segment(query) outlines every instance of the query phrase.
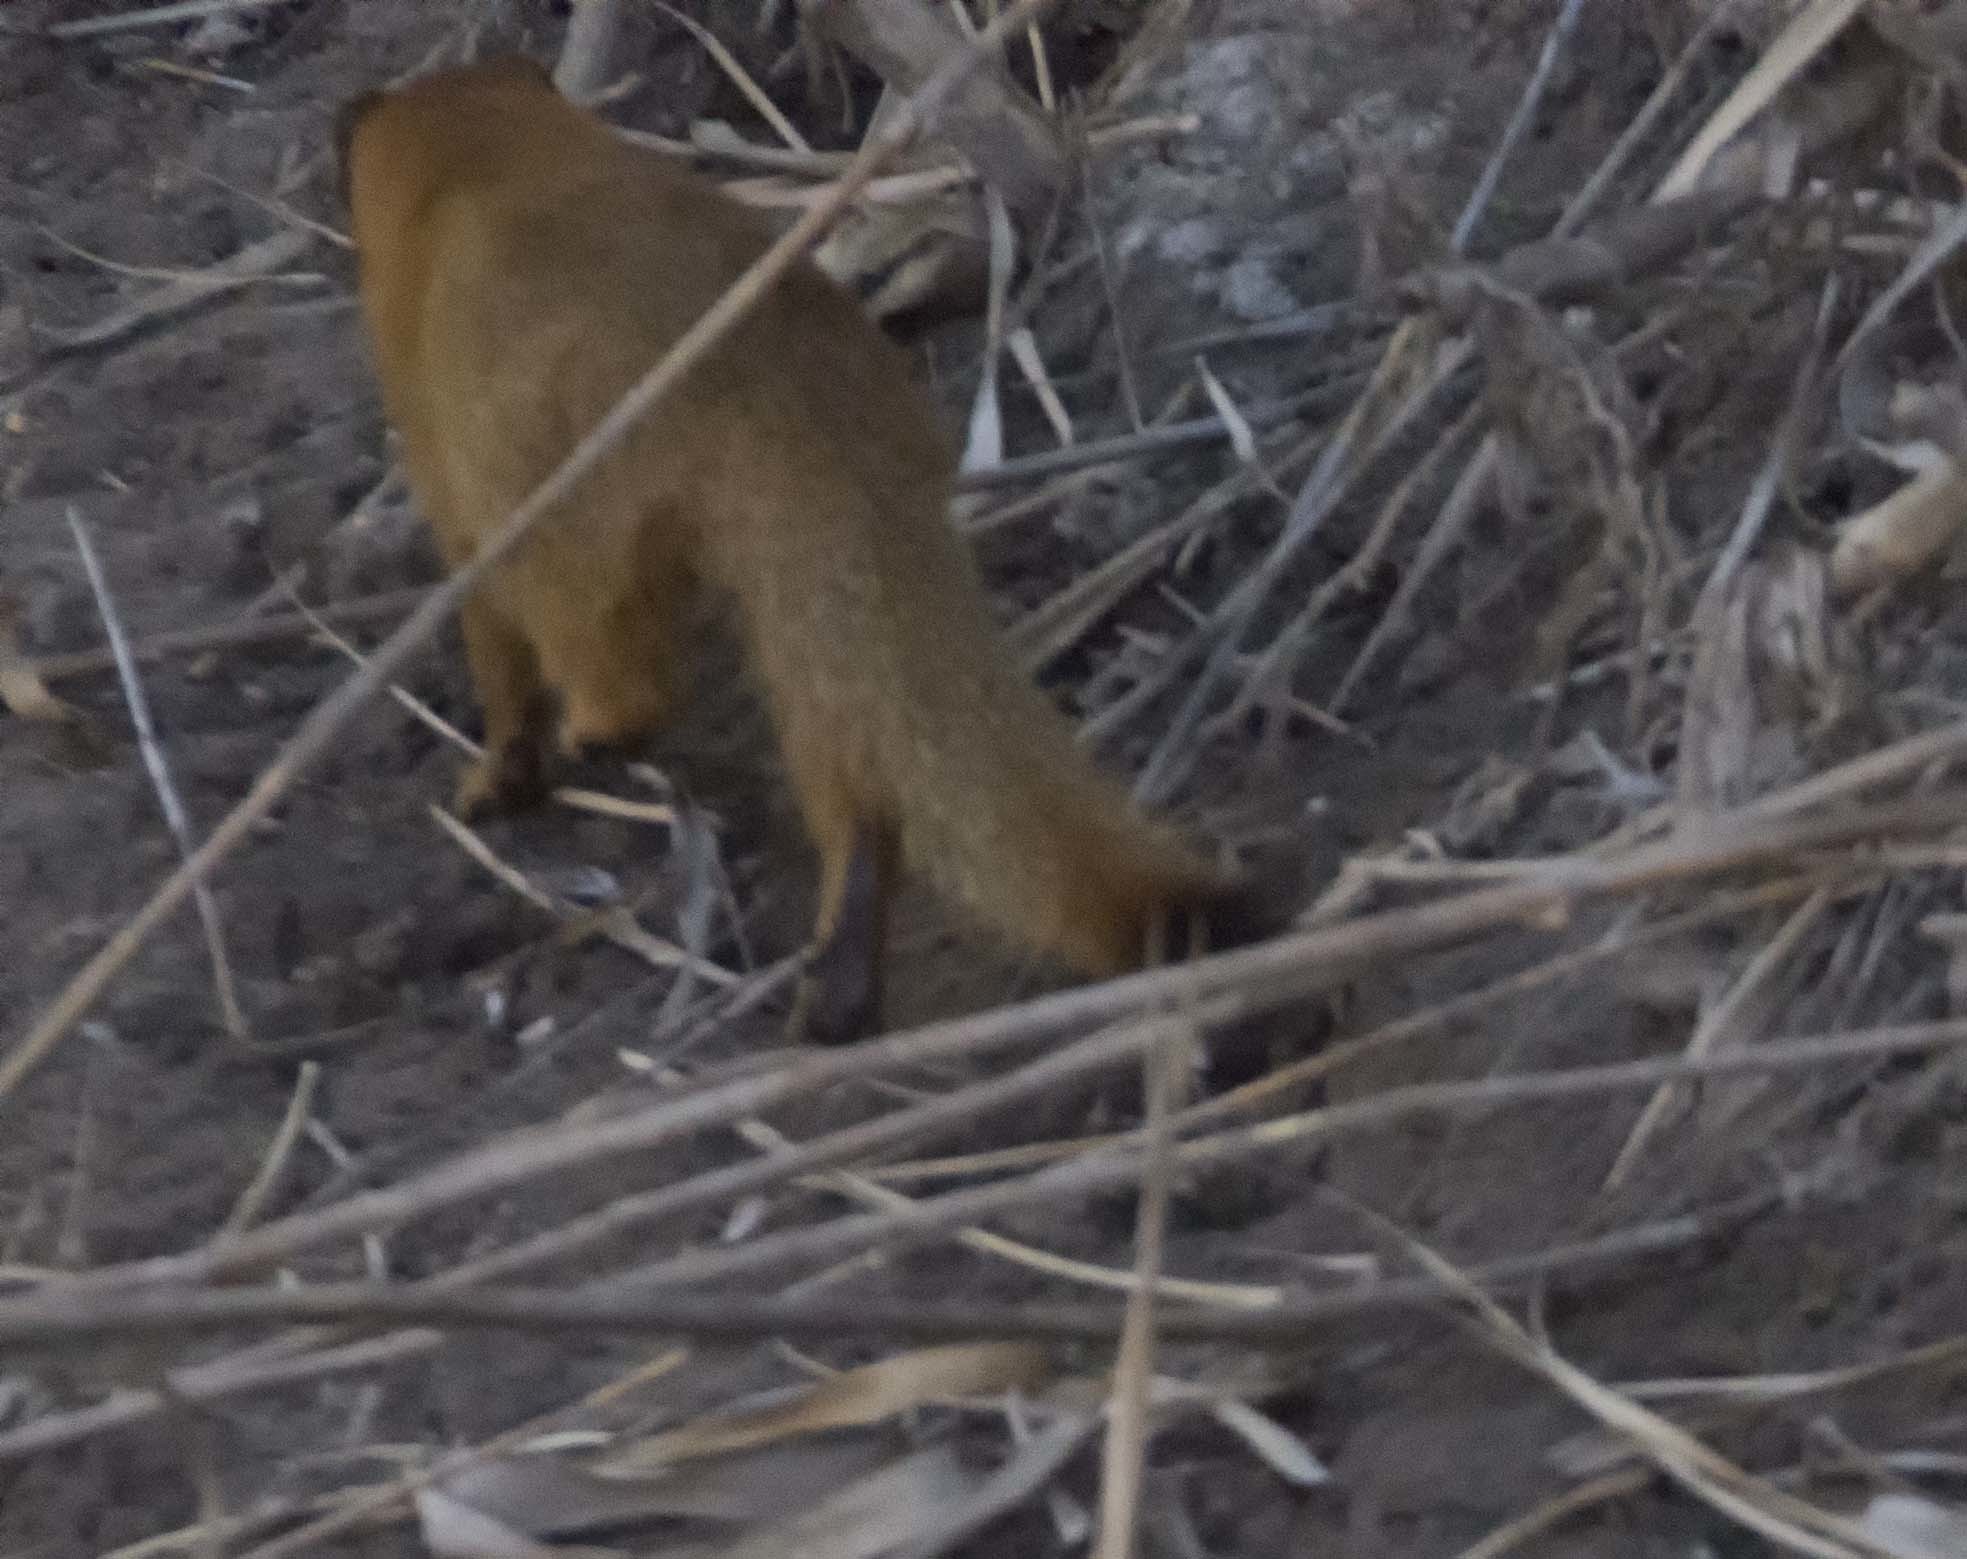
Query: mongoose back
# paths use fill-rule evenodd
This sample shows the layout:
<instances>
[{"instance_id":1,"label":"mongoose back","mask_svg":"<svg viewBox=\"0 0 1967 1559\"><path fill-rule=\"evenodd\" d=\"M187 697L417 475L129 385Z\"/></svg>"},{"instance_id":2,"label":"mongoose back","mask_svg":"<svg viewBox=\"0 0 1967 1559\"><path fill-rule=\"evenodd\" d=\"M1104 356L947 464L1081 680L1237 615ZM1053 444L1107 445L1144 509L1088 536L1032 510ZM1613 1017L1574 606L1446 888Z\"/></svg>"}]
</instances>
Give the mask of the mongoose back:
<instances>
[{"instance_id":1,"label":"mongoose back","mask_svg":"<svg viewBox=\"0 0 1967 1559\"><path fill-rule=\"evenodd\" d=\"M801 813L821 858L820 904L797 1025L815 1039L853 1039L876 1020L886 905L897 869L917 869L1015 941L1095 976L1141 964L1160 928L1240 940L1249 896L1131 802L1078 748L1067 723L1003 652L968 556L946 520L953 455L906 362L845 291L803 262L485 582L463 609L462 630L484 714L486 756L459 783L464 808L525 799L542 777L541 696L557 697L562 751L618 743L660 724L676 693L681 603L700 584L725 593L770 712ZM673 160L634 146L558 95L536 65L506 61L444 72L349 105L342 124L343 167L372 354L416 498L455 568L771 241L753 215Z\"/></svg>"}]
</instances>

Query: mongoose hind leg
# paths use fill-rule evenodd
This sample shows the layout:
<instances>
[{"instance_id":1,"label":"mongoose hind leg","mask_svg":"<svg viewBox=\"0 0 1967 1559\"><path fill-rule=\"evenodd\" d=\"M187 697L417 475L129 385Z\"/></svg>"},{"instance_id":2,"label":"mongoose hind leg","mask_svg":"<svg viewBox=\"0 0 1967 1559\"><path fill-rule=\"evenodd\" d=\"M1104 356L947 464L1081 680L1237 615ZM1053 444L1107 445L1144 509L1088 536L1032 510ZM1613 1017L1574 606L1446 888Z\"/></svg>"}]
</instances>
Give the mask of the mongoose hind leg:
<instances>
[{"instance_id":1,"label":"mongoose hind leg","mask_svg":"<svg viewBox=\"0 0 1967 1559\"><path fill-rule=\"evenodd\" d=\"M526 635L483 600L472 600L462 608L461 623L473 680L484 712L484 752L460 773L453 797L454 811L468 820L492 811L524 806L537 801L546 789L541 734L543 692L536 655Z\"/></svg>"},{"instance_id":2,"label":"mongoose hind leg","mask_svg":"<svg viewBox=\"0 0 1967 1559\"><path fill-rule=\"evenodd\" d=\"M558 693L562 705L555 744L571 760L623 750L664 726L679 700L678 651L673 635L687 582L670 570L655 578L647 568L641 570L637 589L589 616L574 603L556 599L554 611L539 613L535 629L545 679Z\"/></svg>"},{"instance_id":3,"label":"mongoose hind leg","mask_svg":"<svg viewBox=\"0 0 1967 1559\"><path fill-rule=\"evenodd\" d=\"M862 1038L874 1029L879 1021L888 908L898 852L892 830L878 823L863 820L852 825L845 838L824 844L820 911L799 984L789 1028L794 1039L823 1044L842 1044Z\"/></svg>"}]
</instances>

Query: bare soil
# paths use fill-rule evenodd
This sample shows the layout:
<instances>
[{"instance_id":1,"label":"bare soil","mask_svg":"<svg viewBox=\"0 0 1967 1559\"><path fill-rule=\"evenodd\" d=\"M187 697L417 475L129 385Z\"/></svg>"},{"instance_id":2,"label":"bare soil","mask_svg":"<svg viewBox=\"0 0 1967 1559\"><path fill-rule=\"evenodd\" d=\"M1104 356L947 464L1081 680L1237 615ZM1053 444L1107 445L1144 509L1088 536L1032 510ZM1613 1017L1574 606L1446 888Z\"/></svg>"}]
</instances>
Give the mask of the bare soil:
<instances>
[{"instance_id":1,"label":"bare soil","mask_svg":"<svg viewBox=\"0 0 1967 1559\"><path fill-rule=\"evenodd\" d=\"M126 266L195 273L278 229L259 196L338 224L327 129L347 96L460 44L466 30L550 58L563 23L548 6L310 2L251 12L204 50L177 27L59 43L0 34L0 575L31 657L96 647L104 634L66 519L84 517L133 639L235 621L298 564L301 596L318 605L429 583L437 565L400 495L343 525L388 469L385 432L359 337L348 256L324 240L295 267L97 348L54 344L161 283ZM1175 1274L1317 1292L1337 1282L1320 1258L1378 1249L1356 1201L1471 1266L1748 1199L1715 1236L1553 1277L1536 1310L1561 1352L1604 1381L1805 1371L1866 1362L1952 1333L1967 1299L1967 1091L1954 1061L1780 1079L1717 1131L1682 1122L1619 1193L1596 1190L1639 1113L1639 1097L1592 1098L1387 1129L1183 1188L1167 1261ZM739 1016L602 939L565 937L432 824L457 757L387 703L372 709L213 884L244 1006L262 1041L328 1040L312 1119L268 1216L390 1182L515 1126L613 1110L655 1086L623 1053L686 1069L778 1045L781 1007ZM1358 295L1433 259L1522 91L1552 7L1520 3L1414 8L1224 0L1154 75L1136 110L1200 114L1196 135L1103 162L1093 178L1140 400L1152 412L1193 372L1191 339ZM1536 507L1485 512L1402 643L1343 710L1343 735L1308 713L1214 729L1177 809L1217 838L1299 858L1315 894L1343 861L1429 829L1450 856L1499 859L1586 847L1672 789L1674 743L1614 679L1546 703L1540 627L1590 546ZM1265 1407L1331 1467L1328 1486L1296 1491L1214 1424L1177 1427L1151 1447L1144 1543L1157 1554L1451 1555L1574 1482L1553 1459L1590 1421L1441 1313L1369 1313L1306 1338ZM227 1046L197 921L186 912L156 936L75 1035L0 1110L0 1283L193 1248L217 1232L268 1150L297 1074ZM478 1442L608 1381L652 1348L613 1337L461 1336L412 1367L238 1396L0 1463L0 1550L107 1553L199 1518L201 1466L230 1512L390 1475L398 1457ZM104 756L51 726L0 715L0 1034L16 1036L177 860L111 672L53 683L108 739ZM1421 1080L1674 1054L1782 915L1731 920L1490 1008L1335 1075L1340 1101ZM1652 382L1674 432L1666 506L1690 554L1710 559L1763 455L1815 305L1801 286L1756 318L1696 317ZM743 945L722 920L707 950L761 968L796 951L810 868L771 782L756 720L713 691L658 753L669 790L618 764L582 776L623 795L708 808ZM143 683L194 827L208 830L350 668L330 646L298 638L151 659ZM1540 235L1603 156L1686 33L1671 7L1598 7L1589 13L1480 233L1482 255ZM1956 877L1929 870L1842 904L1804 949L1773 1022L1796 1034L1943 1014L1943 956L1912 927L1960 898ZM1745 1466L1774 1473L1813 1463L1834 1495L1843 1452L1967 1454L1967 1394L1947 1368L1749 1410L1696 1405L1691 1422ZM555 1180L308 1260L305 1277L418 1277L749 1149L727 1138ZM979 544L1009 621L1233 469L1213 446L1147 461ZM664 828L549 808L484 830L501 858L564 893L599 889L675 938L691 874ZM1096 714L1117 656L1178 637L1186 603L1217 601L1274 538L1286 506L1263 493L1232 508L1179 573L1158 575L1046 673L1063 702ZM1938 584L1902 594L1870 643L1871 706L1811 749L1815 762L1848 755L1967 695L1959 608ZM1357 975L1334 1019L1340 1039L1615 931L1626 906ZM918 894L903 912L891 1017L901 1026L1006 1001L1046 983ZM1663 1480L1588 1509L1518 1551L1603 1556L1762 1553L1761 1543ZM1032 320L1088 437L1125 431L1107 292L1083 265L1044 299ZM609 113L670 135L708 114L768 139L680 32L651 28L644 84ZM116 1353L89 1360L0 1359L0 1434L155 1378L157 1361ZM1328 365L1373 361L1358 331L1211 346L1209 365L1245 403L1296 392ZM764 1347L710 1350L639 1398L624 1422L657 1424L800 1376ZM1032 1275L938 1247L858 1278L852 1293L1016 1299L1052 1291ZM1322 625L1292 692L1318 707L1379 620L1411 556L1412 538ZM1392 484L1428 445L1416 435L1309 550L1252 641L1257 649L1358 544ZM1116 1266L1132 1259L1128 1198L1002 1218L1000 1232ZM927 1150L950 1153L1087 1130L1120 1106L1069 1098ZM1786 524L1801 537L1878 476L1835 451L1806 461ZM955 427L976 384L975 324L915 331ZM457 645L448 637L418 663L410 688L466 729L475 719ZM772 1117L794 1139L873 1113L892 1096L863 1083ZM973 1553L1054 1551L1059 1534L1036 1506L985 1528ZM1588 730L1659 791L1636 797L1559 759ZM351 1554L421 1553L414 1526L399 1518L322 1546ZM1752 45L1728 33L1697 64L1692 99L1712 102ZM621 1266L719 1239L722 1217L699 1217L609 1261ZM1104 746L1114 765L1140 765L1172 710L1166 700ZM780 1191L759 1214L774 1229L831 1211L823 1192ZM1012 395L1012 452L1046 447L1036 406ZM773 84L822 140L830 126L794 71ZM13 4L0 21L45 22L98 7ZM1097 1469L1082 1455L1064 1484L1091 1499ZM701 6L702 20L737 40L751 23ZM897 1085L939 1091L968 1072L899 1077ZM151 69L152 59L211 71L237 85ZM841 1365L880 1351L846 1344L816 1352Z\"/></svg>"}]
</instances>

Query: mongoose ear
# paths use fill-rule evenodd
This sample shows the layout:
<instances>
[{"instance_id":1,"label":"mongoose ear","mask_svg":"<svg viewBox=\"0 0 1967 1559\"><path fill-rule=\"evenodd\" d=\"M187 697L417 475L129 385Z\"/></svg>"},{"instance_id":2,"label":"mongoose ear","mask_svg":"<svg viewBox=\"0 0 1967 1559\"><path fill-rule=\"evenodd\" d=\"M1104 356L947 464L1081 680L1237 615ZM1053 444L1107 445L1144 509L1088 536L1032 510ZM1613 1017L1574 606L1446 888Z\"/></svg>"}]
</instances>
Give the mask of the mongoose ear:
<instances>
[{"instance_id":1,"label":"mongoose ear","mask_svg":"<svg viewBox=\"0 0 1967 1559\"><path fill-rule=\"evenodd\" d=\"M360 94L343 105L336 116L334 131L338 191L343 208L348 209L350 194L350 155L353 139L362 119L381 101L383 93L372 89Z\"/></svg>"}]
</instances>

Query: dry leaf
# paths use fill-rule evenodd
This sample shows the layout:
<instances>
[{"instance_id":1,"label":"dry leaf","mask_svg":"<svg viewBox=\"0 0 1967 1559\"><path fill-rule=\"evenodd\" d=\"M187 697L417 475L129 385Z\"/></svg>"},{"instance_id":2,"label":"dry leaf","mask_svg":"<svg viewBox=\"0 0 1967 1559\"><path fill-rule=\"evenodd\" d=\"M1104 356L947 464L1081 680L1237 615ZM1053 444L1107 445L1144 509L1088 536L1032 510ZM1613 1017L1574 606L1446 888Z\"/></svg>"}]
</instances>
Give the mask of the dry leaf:
<instances>
[{"instance_id":1,"label":"dry leaf","mask_svg":"<svg viewBox=\"0 0 1967 1559\"><path fill-rule=\"evenodd\" d=\"M849 1371L827 1380L793 1402L755 1412L706 1416L679 1428L650 1437L609 1461L601 1470L612 1476L639 1474L689 1458L768 1444L774 1441L830 1429L871 1424L929 1401L1035 1387L1048 1373L1045 1351L1031 1344L990 1342L919 1349Z\"/></svg>"},{"instance_id":2,"label":"dry leaf","mask_svg":"<svg viewBox=\"0 0 1967 1559\"><path fill-rule=\"evenodd\" d=\"M415 1504L424 1545L440 1559L555 1559L563 1551L538 1544L499 1521L453 1499L433 1488L424 1488L415 1494Z\"/></svg>"},{"instance_id":3,"label":"dry leaf","mask_svg":"<svg viewBox=\"0 0 1967 1559\"><path fill-rule=\"evenodd\" d=\"M1961 532L1967 513L1967 474L1947 460L1918 475L1877 504L1845 521L1840 529L1829 558L1830 583L1837 594L1846 597L1902 581L1945 555Z\"/></svg>"},{"instance_id":4,"label":"dry leaf","mask_svg":"<svg viewBox=\"0 0 1967 1559\"><path fill-rule=\"evenodd\" d=\"M1217 1422L1243 1440L1262 1461L1286 1481L1299 1488L1313 1488L1329 1483L1332 1475L1323 1462L1295 1435L1247 1403L1238 1399L1226 1398L1215 1403L1210 1411Z\"/></svg>"},{"instance_id":5,"label":"dry leaf","mask_svg":"<svg viewBox=\"0 0 1967 1559\"><path fill-rule=\"evenodd\" d=\"M968 1500L936 1512L937 1519L913 1544L898 1551L889 1559L933 1559L1005 1512L1019 1506L1049 1486L1060 1467L1086 1442L1102 1420L1095 1412L1063 1414L1044 1429L1021 1440L1015 1454L994 1473L979 1482ZM1068 1529L1074 1523L1074 1513L1067 1511L1064 1518ZM1091 1525L1080 1529L1081 1541Z\"/></svg>"},{"instance_id":6,"label":"dry leaf","mask_svg":"<svg viewBox=\"0 0 1967 1559\"><path fill-rule=\"evenodd\" d=\"M106 736L86 713L53 695L33 663L20 651L17 638L19 607L12 599L0 594L0 704L18 718L60 727L72 748L75 760L92 765L105 761L110 752Z\"/></svg>"},{"instance_id":7,"label":"dry leaf","mask_svg":"<svg viewBox=\"0 0 1967 1559\"><path fill-rule=\"evenodd\" d=\"M441 1480L439 1487L447 1497L530 1538L565 1538L598 1528L677 1518L743 1524L787 1519L891 1459L891 1450L869 1437L848 1440L837 1437L711 1457L652 1479L605 1478L566 1458L536 1454L477 1460Z\"/></svg>"},{"instance_id":8,"label":"dry leaf","mask_svg":"<svg viewBox=\"0 0 1967 1559\"><path fill-rule=\"evenodd\" d=\"M1827 568L1823 559L1796 548L1775 559L1746 565L1721 598L1704 599L1695 616L1697 647L1685 698L1680 747L1679 802L1690 811L1710 812L1736 805L1796 773L1808 733L1839 716L1851 700L1844 668L1850 656L1827 607Z\"/></svg>"},{"instance_id":9,"label":"dry leaf","mask_svg":"<svg viewBox=\"0 0 1967 1559\"><path fill-rule=\"evenodd\" d=\"M967 1469L950 1446L937 1446L913 1454L837 1491L832 1497L791 1520L749 1534L717 1553L717 1559L868 1559L917 1542L922 1534L943 1524L949 1511L968 1502L988 1481L987 1474Z\"/></svg>"},{"instance_id":10,"label":"dry leaf","mask_svg":"<svg viewBox=\"0 0 1967 1559\"><path fill-rule=\"evenodd\" d=\"M967 192L895 203L861 202L813 253L814 262L835 281L861 294L868 312L878 320L913 311L969 312L983 299L989 268L986 222L977 199Z\"/></svg>"}]
</instances>

